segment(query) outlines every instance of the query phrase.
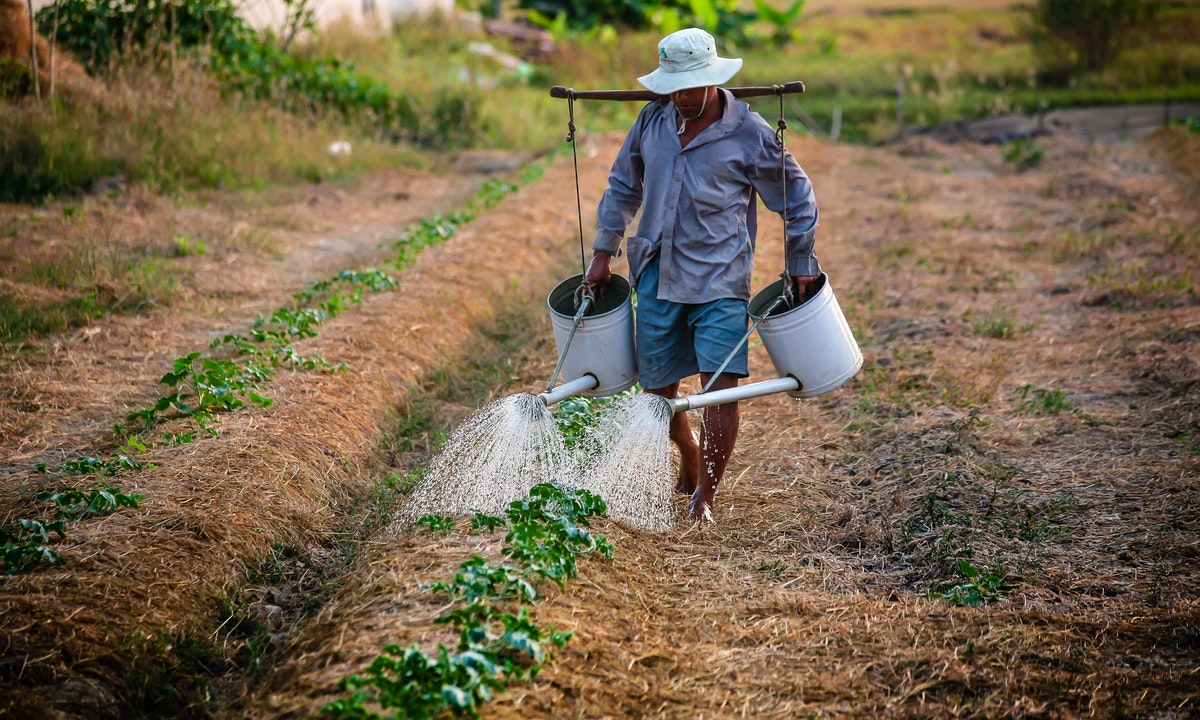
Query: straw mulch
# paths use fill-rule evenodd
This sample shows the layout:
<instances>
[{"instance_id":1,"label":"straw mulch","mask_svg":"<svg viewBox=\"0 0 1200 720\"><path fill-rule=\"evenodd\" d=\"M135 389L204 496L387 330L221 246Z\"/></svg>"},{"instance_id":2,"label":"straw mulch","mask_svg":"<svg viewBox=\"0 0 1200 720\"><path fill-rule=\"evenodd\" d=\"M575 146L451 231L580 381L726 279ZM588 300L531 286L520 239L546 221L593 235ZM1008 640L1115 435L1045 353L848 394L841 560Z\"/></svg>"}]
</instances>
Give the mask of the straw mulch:
<instances>
[{"instance_id":1,"label":"straw mulch","mask_svg":"<svg viewBox=\"0 0 1200 720\"><path fill-rule=\"evenodd\" d=\"M679 525L656 534L602 522L617 549L616 561L584 560L580 579L538 606L539 620L577 634L533 683L511 689L484 711L494 718L955 717L1195 717L1200 696L1199 457L1178 435L1198 436L1200 308L1194 289L1164 293L1151 284L1097 282L1106 267L1135 264L1168 276L1174 263L1200 260L1194 237L1176 245L1160 229L1196 227L1189 183L1163 179L1164 167L1146 160L1144 146L1097 148L1061 137L1047 142L1044 165L1022 173L1001 163L998 150L913 142L893 150L867 151L802 142L801 160L817 180L823 207L822 257L867 357L859 380L830 395L802 402L776 395L744 402L742 437L712 526ZM445 575L479 548L412 530L373 548L359 573L297 634L240 717L311 717L336 694L335 681L364 667L385 644L453 642L431 622L442 607L414 587ZM997 598L977 608L936 598L962 578L959 560L1004 577ZM1072 409L1045 413L1022 406L1018 388L1063 391ZM760 287L773 279L778 244L768 229L760 247ZM982 323L1011 313L1011 336L991 337ZM764 350L751 353L755 378L773 376ZM547 360L531 369L535 378L553 367ZM1122 308L1105 297L1125 293Z\"/></svg>"},{"instance_id":2,"label":"straw mulch","mask_svg":"<svg viewBox=\"0 0 1200 720\"><path fill-rule=\"evenodd\" d=\"M816 184L823 211L819 253L867 359L860 377L839 391L800 403L778 394L743 403L741 440L718 498L715 525L637 531L606 520L597 525L616 545L616 560L584 559L578 579L537 606L538 620L576 633L534 682L510 689L484 710L491 718L1100 717L1188 718L1200 715L1200 451L1200 302L1186 269L1200 267L1194 180L1140 143L1108 148L1057 137L1039 140L1046 157L1024 172L1002 162L999 148L946 145L915 139L895 148L869 149L790 141ZM347 493L367 483L381 417L424 364L449 355L472 323L454 318L485 315L509 279L535 303L556 278L535 275L573 252L574 204L569 164L559 161L546 179L511 199L425 259L395 296L380 296L326 330L313 347L352 366L345 376L295 376L278 382L276 407L225 420L221 438L197 446L187 464L163 458L160 470L131 476L149 498L143 512L115 515L67 540L71 566L3 581L5 658L22 658L21 688L76 678L108 680L127 657L103 623L205 623L205 597L246 579L241 574L278 539L319 544ZM387 643L435 645L452 639L431 621L443 607L419 585L445 576L473 553L495 553L498 541L401 529L371 539L313 616L275 639L248 694L220 702L219 717L309 718L337 694L336 681L363 668ZM963 561L995 580L979 582L997 595L981 606L958 606L939 597L964 582ZM597 157L584 156L584 205L593 206L613 147L601 141ZM758 287L778 273L778 226L763 222ZM540 359L515 371L510 391L527 391L554 368L549 344ZM762 347L752 348L753 380L774 376ZM449 279L452 266L487 270Z\"/></svg>"},{"instance_id":3,"label":"straw mulch","mask_svg":"<svg viewBox=\"0 0 1200 720\"><path fill-rule=\"evenodd\" d=\"M561 209L574 200L570 164L559 163L549 170L543 185L525 188L504 209L482 214L450 243L427 250L413 267L398 275L400 290L371 296L324 326L320 335L297 348L348 366L340 373L280 373L268 388L275 405L221 418L219 437L139 456L148 468L113 479L124 491L145 495L141 509L72 524L67 538L54 546L69 564L0 579L0 681L6 688L0 710L51 717L53 708L95 717L116 714L114 698L128 698L155 684L181 683L168 666L186 655L196 663L178 662L183 671L220 674L235 657L224 657L211 646L235 642L250 580L285 547L324 558L320 574L337 574L338 536L354 531L349 511L356 499L379 481L381 430L423 374L458 357L469 346L476 328L505 295L533 304L562 272L563 257L576 239L572 214ZM95 344L72 344L64 354L15 366L12 372L45 409L43 426L7 425L17 440L8 446L0 515L8 522L37 513L36 491L86 480L56 479L34 473L32 465L106 451L104 428L158 396L155 382L176 355L204 347L208 338L230 330L244 331L254 317L234 301L207 317L208 331L196 317L184 332L167 330L167 347L149 347L157 330L120 318L105 323ZM322 279L350 267L348 255L390 256L376 248L414 218L402 212L380 212L377 198L366 197L338 207L357 223L389 223L342 228L352 234L295 249L289 272L311 271L306 280ZM483 177L465 174L459 190L431 177L430 188L443 185L443 193L430 195L418 218L445 211L448 199L469 197ZM304 281L279 276L270 297L255 296L249 306L286 306L288 291L302 289ZM180 686L178 712L196 713L192 688ZM71 381L87 398L70 414ZM138 348L145 348L147 367L127 367ZM226 327L225 307L240 315L242 326ZM326 249L328 266L308 259ZM189 345L188 334L201 334L201 343ZM539 207L529 200L535 193L546 202ZM351 252L333 252L340 243ZM251 275L251 283L271 281Z\"/></svg>"}]
</instances>

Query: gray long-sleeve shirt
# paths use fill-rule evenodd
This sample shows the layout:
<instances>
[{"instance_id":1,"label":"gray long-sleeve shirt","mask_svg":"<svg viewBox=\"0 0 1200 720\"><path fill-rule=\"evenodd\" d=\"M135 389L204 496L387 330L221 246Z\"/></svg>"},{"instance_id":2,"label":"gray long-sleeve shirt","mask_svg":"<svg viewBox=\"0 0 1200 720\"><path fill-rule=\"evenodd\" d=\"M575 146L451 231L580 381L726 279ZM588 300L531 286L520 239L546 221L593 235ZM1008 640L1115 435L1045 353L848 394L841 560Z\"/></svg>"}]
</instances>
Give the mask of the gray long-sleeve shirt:
<instances>
[{"instance_id":1,"label":"gray long-sleeve shirt","mask_svg":"<svg viewBox=\"0 0 1200 720\"><path fill-rule=\"evenodd\" d=\"M616 255L626 229L641 206L643 211L636 235L628 239L628 259L634 280L657 252L660 256L659 298L682 303L702 303L721 298L749 299L756 229L756 192L771 212L784 212L784 186L774 129L745 103L720 88L725 100L723 115L682 149L676 131L676 113L669 99L655 100L645 107L630 130L610 172L609 184L598 207L599 226L592 250ZM789 152L785 160L787 182L785 228L787 243L786 269L789 275L816 275L821 271L813 247L819 215L810 180Z\"/></svg>"}]
</instances>

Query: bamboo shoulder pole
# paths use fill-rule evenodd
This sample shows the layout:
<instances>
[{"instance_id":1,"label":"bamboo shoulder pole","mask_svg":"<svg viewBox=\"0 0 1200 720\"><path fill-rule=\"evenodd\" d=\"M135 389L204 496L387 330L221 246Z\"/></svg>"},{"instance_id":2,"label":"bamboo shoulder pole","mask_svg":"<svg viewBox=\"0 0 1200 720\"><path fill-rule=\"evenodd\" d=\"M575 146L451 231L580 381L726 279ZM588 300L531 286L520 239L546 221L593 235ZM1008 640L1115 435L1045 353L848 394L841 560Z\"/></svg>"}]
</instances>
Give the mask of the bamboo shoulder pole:
<instances>
[{"instance_id":1,"label":"bamboo shoulder pole","mask_svg":"<svg viewBox=\"0 0 1200 720\"><path fill-rule=\"evenodd\" d=\"M553 98L568 99L586 99L628 101L649 101L664 97L646 90L587 90L579 91L562 86L552 86L549 93ZM742 98L786 94L802 93L806 90L803 81L792 81L781 85L727 88L735 97Z\"/></svg>"}]
</instances>

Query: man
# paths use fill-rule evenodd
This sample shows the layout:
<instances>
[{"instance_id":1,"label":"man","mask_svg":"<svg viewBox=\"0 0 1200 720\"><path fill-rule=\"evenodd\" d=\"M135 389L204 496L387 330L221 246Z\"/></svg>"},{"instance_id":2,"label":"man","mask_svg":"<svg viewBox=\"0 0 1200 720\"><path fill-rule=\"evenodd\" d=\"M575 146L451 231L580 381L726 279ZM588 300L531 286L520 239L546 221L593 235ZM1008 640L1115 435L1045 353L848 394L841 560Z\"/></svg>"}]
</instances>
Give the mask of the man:
<instances>
[{"instance_id":1,"label":"man","mask_svg":"<svg viewBox=\"0 0 1200 720\"><path fill-rule=\"evenodd\" d=\"M813 247L818 214L810 180L793 157L779 148L774 131L762 117L721 87L741 68L742 60L718 57L713 36L693 27L666 36L659 44L659 67L638 82L663 98L648 103L629 132L611 170L608 186L598 208L598 230L586 279L602 294L609 280L611 256L617 255L626 229L641 207L637 236L629 237L627 251L631 277L638 294L636 339L640 382L647 392L669 398L677 397L682 379L699 373L704 388L729 357L730 361L709 389L733 388L748 372L746 344L738 342L746 335L756 228L756 194L769 210L786 216L787 270L795 297L802 300L817 290L820 268ZM705 408L699 446L684 412L672 417L669 434L682 455L677 490L690 495L690 518L710 522L713 498L734 447L740 423L736 401Z\"/></svg>"}]
</instances>

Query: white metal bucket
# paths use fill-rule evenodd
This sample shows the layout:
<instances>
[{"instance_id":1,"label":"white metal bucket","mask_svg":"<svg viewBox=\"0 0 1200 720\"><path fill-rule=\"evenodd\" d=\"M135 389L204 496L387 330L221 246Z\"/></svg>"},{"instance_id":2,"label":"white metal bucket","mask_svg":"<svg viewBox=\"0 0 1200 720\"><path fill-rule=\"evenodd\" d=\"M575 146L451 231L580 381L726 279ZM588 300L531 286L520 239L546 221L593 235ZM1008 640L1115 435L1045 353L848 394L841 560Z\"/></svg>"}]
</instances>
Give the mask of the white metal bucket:
<instances>
[{"instance_id":1,"label":"white metal bucket","mask_svg":"<svg viewBox=\"0 0 1200 720\"><path fill-rule=\"evenodd\" d=\"M813 397L836 389L853 377L862 368L863 356L834 295L827 276L821 274L822 286L816 295L797 307L786 309L782 306L771 312L758 326L757 330L777 371L781 376L792 376L800 382L800 389L788 393L794 397ZM784 290L784 280L779 280L755 295L748 307L750 316L758 321Z\"/></svg>"},{"instance_id":2,"label":"white metal bucket","mask_svg":"<svg viewBox=\"0 0 1200 720\"><path fill-rule=\"evenodd\" d=\"M584 315L572 339L570 335L576 313L575 296L584 275L576 275L561 282L549 294L548 301L559 357L564 351L564 345L570 339L560 372L561 382L569 382L590 373L599 381L594 388L581 394L593 397L609 396L627 389L638 381L636 360L634 326L630 284L623 276L613 274L606 290L605 297L596 296L594 306Z\"/></svg>"}]
</instances>

